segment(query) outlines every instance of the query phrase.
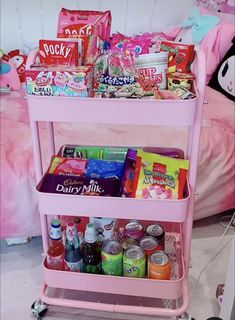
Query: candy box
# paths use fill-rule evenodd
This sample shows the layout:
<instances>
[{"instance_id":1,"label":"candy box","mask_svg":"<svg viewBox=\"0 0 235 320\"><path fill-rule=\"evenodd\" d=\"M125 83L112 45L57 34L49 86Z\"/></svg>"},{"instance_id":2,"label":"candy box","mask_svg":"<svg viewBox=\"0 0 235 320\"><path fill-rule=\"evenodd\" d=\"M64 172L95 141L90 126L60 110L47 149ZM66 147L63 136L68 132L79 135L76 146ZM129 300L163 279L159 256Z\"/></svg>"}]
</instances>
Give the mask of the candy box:
<instances>
[{"instance_id":1,"label":"candy box","mask_svg":"<svg viewBox=\"0 0 235 320\"><path fill-rule=\"evenodd\" d=\"M40 63L48 65L58 65L77 66L78 64L79 55L78 50L78 42L73 41L51 40L40 40L39 45Z\"/></svg>"},{"instance_id":2,"label":"candy box","mask_svg":"<svg viewBox=\"0 0 235 320\"><path fill-rule=\"evenodd\" d=\"M195 56L194 45L188 45L171 41L161 41L161 51L168 52L169 52L168 69L169 72L181 72L186 73L190 72L191 63L193 62Z\"/></svg>"},{"instance_id":3,"label":"candy box","mask_svg":"<svg viewBox=\"0 0 235 320\"><path fill-rule=\"evenodd\" d=\"M78 67L54 66L34 67L30 69L26 70L26 90L27 94L33 95L44 96L62 96L79 97L84 98L92 95L92 67L86 67L82 66Z\"/></svg>"},{"instance_id":4,"label":"candy box","mask_svg":"<svg viewBox=\"0 0 235 320\"><path fill-rule=\"evenodd\" d=\"M167 76L168 85L168 89L171 90L176 87L181 86L185 87L187 90L191 90L193 82L194 78L195 79L194 75L190 73L185 73L175 72L173 73L168 73Z\"/></svg>"},{"instance_id":5,"label":"candy box","mask_svg":"<svg viewBox=\"0 0 235 320\"><path fill-rule=\"evenodd\" d=\"M82 39L83 43L84 51L83 62L86 64L93 64L95 60L100 52L104 41L109 41L111 28L111 19L112 19L110 11L103 12L99 11L79 10L70 10L62 8L59 15L57 31L57 38L65 38Z\"/></svg>"}]
</instances>

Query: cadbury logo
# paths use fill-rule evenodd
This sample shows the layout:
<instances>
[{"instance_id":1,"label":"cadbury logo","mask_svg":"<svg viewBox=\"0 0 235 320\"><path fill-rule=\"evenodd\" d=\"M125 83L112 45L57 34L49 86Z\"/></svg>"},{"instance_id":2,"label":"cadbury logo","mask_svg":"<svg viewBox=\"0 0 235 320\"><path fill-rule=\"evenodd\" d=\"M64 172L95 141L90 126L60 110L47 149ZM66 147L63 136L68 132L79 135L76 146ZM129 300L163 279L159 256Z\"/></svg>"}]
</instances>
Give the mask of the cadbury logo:
<instances>
[{"instance_id":1,"label":"cadbury logo","mask_svg":"<svg viewBox=\"0 0 235 320\"><path fill-rule=\"evenodd\" d=\"M82 181L78 181L70 179L67 180L65 180L63 184L65 185L63 186L81 185L84 183Z\"/></svg>"},{"instance_id":2,"label":"cadbury logo","mask_svg":"<svg viewBox=\"0 0 235 320\"><path fill-rule=\"evenodd\" d=\"M70 52L71 52L71 48L66 47L63 43L59 44L54 44L56 45L50 44L49 45L45 43L43 46L45 53L48 57L49 53L51 55L57 55L62 56L66 58L67 58Z\"/></svg>"}]
</instances>

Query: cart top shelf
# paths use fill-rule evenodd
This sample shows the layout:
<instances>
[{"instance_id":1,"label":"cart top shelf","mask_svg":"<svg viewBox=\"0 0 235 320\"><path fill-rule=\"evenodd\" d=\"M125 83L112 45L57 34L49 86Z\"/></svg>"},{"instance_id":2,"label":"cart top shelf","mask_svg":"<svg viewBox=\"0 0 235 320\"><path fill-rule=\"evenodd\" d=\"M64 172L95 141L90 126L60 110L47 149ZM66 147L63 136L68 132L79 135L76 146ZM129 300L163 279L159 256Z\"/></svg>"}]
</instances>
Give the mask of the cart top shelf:
<instances>
[{"instance_id":1,"label":"cart top shelf","mask_svg":"<svg viewBox=\"0 0 235 320\"><path fill-rule=\"evenodd\" d=\"M195 120L196 109L198 97L188 100L166 100L144 99L114 99L63 97L44 97L28 95L28 102L31 120L37 121L64 122L115 124L131 125L186 126L192 126Z\"/></svg>"}]
</instances>

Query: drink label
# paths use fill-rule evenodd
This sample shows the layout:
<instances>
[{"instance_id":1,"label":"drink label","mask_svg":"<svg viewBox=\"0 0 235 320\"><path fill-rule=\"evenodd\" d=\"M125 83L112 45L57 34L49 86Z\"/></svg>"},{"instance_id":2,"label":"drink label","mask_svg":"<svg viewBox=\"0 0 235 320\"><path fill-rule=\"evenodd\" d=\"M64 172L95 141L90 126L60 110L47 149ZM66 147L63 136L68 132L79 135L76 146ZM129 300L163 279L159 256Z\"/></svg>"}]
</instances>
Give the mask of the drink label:
<instances>
[{"instance_id":1,"label":"drink label","mask_svg":"<svg viewBox=\"0 0 235 320\"><path fill-rule=\"evenodd\" d=\"M55 257L47 255L46 260L47 267L50 269L58 270L62 270L63 268L63 255L55 256Z\"/></svg>"},{"instance_id":2,"label":"drink label","mask_svg":"<svg viewBox=\"0 0 235 320\"><path fill-rule=\"evenodd\" d=\"M50 238L53 240L60 240L62 236L61 225L54 225L50 227Z\"/></svg>"},{"instance_id":3,"label":"drink label","mask_svg":"<svg viewBox=\"0 0 235 320\"><path fill-rule=\"evenodd\" d=\"M90 265L84 264L84 272L86 273L90 273L97 274L101 273L101 263L98 263L100 264L93 266L95 265Z\"/></svg>"},{"instance_id":4,"label":"drink label","mask_svg":"<svg viewBox=\"0 0 235 320\"><path fill-rule=\"evenodd\" d=\"M78 272L82 272L83 270L83 264L82 259L76 262L69 262L65 260L64 262L65 264L65 270L67 271Z\"/></svg>"}]
</instances>

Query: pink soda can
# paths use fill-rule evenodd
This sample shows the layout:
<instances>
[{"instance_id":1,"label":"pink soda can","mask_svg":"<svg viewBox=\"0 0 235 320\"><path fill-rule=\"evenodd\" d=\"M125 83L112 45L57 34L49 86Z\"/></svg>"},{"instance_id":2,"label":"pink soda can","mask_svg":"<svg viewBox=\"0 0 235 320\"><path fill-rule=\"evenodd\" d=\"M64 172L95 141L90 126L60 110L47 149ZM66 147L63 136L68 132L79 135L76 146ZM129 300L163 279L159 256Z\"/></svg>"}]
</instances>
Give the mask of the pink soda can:
<instances>
[{"instance_id":1,"label":"pink soda can","mask_svg":"<svg viewBox=\"0 0 235 320\"><path fill-rule=\"evenodd\" d=\"M144 234L144 228L142 224L138 221L136 220L132 220L126 224L125 227L125 236L129 238L134 238L132 239L139 240Z\"/></svg>"}]
</instances>

